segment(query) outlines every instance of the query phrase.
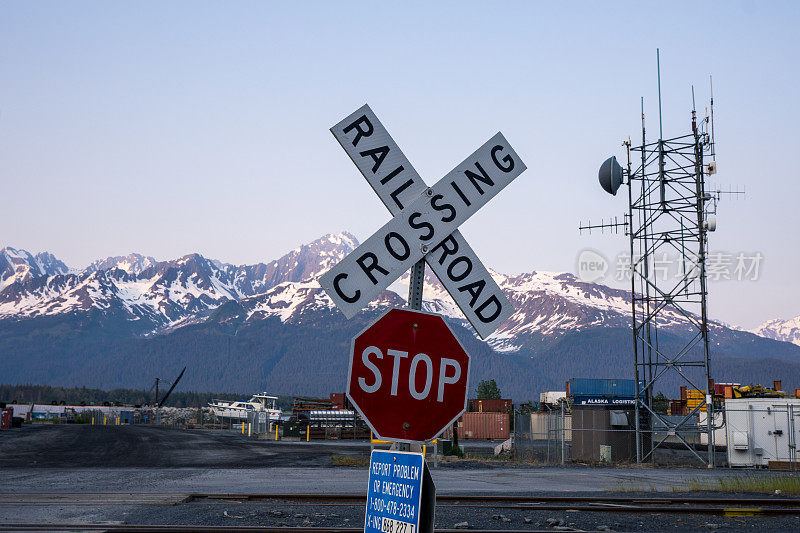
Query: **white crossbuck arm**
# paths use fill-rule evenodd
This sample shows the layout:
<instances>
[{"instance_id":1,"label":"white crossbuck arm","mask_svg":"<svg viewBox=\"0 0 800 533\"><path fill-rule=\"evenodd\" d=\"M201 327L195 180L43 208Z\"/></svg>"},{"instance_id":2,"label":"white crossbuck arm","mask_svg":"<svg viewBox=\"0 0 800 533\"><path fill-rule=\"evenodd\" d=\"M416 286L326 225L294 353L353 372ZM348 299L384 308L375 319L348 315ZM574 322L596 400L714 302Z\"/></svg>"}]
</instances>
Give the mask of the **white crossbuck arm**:
<instances>
[{"instance_id":1,"label":"white crossbuck arm","mask_svg":"<svg viewBox=\"0 0 800 533\"><path fill-rule=\"evenodd\" d=\"M480 336L485 338L500 326L515 310L457 229L466 220L527 168L503 136L498 133L431 188L427 186L369 107L365 105L332 128L332 132L394 217L382 228L321 278L319 282L347 318L352 317L421 258L425 259Z\"/></svg>"}]
</instances>

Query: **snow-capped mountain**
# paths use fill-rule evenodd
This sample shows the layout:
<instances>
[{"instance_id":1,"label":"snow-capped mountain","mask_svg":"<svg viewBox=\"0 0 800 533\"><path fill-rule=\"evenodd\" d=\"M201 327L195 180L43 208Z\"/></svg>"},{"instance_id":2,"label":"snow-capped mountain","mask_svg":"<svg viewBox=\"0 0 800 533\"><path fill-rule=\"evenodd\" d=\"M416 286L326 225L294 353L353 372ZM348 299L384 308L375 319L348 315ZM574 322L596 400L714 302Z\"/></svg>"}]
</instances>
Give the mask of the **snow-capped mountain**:
<instances>
[{"instance_id":1,"label":"snow-capped mountain","mask_svg":"<svg viewBox=\"0 0 800 533\"><path fill-rule=\"evenodd\" d=\"M352 320L346 321L317 283L318 277L359 245L350 233L328 234L271 262L236 266L193 253L167 262L136 254L99 260L81 271L71 270L49 254L33 255L21 250L4 249L0 255L0 272L4 281L0 296L0 353L14 354L6 360L5 373L18 382L69 383L108 387L130 386L130 376L161 371L163 366L193 363L195 375L186 382L197 390L261 390L266 382L275 392L317 394L341 390L350 340L385 308L405 305L409 276L401 277ZM497 378L510 394L538 398L538 391L562 385L570 376L619 377L630 375L630 292L579 280L573 274L537 271L515 275L491 272L496 282L513 303L517 312L484 343L478 339L436 277L427 271L424 309L450 317L454 330L474 358L474 379ZM717 379L800 382L800 348L712 322L712 339ZM660 342L681 342L691 330L686 317L666 311L658 320ZM58 364L57 377L49 368Z\"/></svg>"},{"instance_id":2,"label":"snow-capped mountain","mask_svg":"<svg viewBox=\"0 0 800 533\"><path fill-rule=\"evenodd\" d=\"M17 281L61 274L66 274L69 270L67 266L50 253L44 252L34 255L26 251L10 247L0 248L0 290Z\"/></svg>"},{"instance_id":3,"label":"snow-capped mountain","mask_svg":"<svg viewBox=\"0 0 800 533\"><path fill-rule=\"evenodd\" d=\"M5 277L7 281L0 295L0 319L27 318L94 311L116 314L130 321L143 321L144 330L151 333L190 321L197 321L225 302L243 300L260 294L261 308L252 303L254 313L276 315L288 320L283 301L279 297L273 307L263 307L276 294L267 292L279 285L286 285L277 293L292 294L302 303L302 287L312 283L316 297L322 297L321 289L312 281L357 246L357 240L348 233L327 235L309 244L298 247L279 259L266 264L236 266L208 259L198 254L191 254L175 260L159 262L152 258L138 254L97 260L81 272L70 272L66 266L48 254L32 255L24 251L4 248L5 255L15 260ZM288 304L294 310L298 303Z\"/></svg>"},{"instance_id":4,"label":"snow-capped mountain","mask_svg":"<svg viewBox=\"0 0 800 533\"><path fill-rule=\"evenodd\" d=\"M203 321L222 304L233 301L240 304L247 321L275 317L284 322L300 322L307 314L322 311L336 312L333 304L318 285L317 278L359 245L354 235L344 232L324 236L309 244L301 246L272 262L237 266L191 254L175 260L161 262L139 254L97 260L80 272L70 272L65 265L48 254L32 255L24 251L7 249L6 255L17 259L17 269L0 294L0 319L15 319L94 311L122 317L129 321L140 321L136 329L144 333L153 333ZM630 292L581 281L572 274L535 271L513 276L492 272L494 279L514 304L517 312L487 340L498 351L515 352L530 335L556 337L566 333L598 327L630 327ZM426 277L424 308L467 324L461 313L436 277L429 271ZM406 274L370 306L374 308L403 304L408 288L408 278ZM666 310L659 318L659 327L675 331L690 330L686 317Z\"/></svg>"},{"instance_id":5,"label":"snow-capped mountain","mask_svg":"<svg viewBox=\"0 0 800 533\"><path fill-rule=\"evenodd\" d=\"M788 320L774 319L765 322L750 332L760 336L776 340L790 342L800 346L800 315Z\"/></svg>"},{"instance_id":6,"label":"snow-capped mountain","mask_svg":"<svg viewBox=\"0 0 800 533\"><path fill-rule=\"evenodd\" d=\"M105 259L99 259L91 263L84 271L91 272L105 270L110 270L116 268L121 270L129 274L137 275L154 265L158 262L153 258L136 253L132 253L126 256L119 256L109 257Z\"/></svg>"}]
</instances>

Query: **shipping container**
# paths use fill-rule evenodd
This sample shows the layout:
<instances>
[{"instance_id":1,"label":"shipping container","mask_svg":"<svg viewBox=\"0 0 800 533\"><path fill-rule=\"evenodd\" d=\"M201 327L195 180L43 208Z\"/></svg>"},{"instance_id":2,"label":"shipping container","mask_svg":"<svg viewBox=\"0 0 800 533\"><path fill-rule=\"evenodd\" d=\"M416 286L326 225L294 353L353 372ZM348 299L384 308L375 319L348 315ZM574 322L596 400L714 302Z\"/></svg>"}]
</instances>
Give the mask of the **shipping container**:
<instances>
[{"instance_id":1,"label":"shipping container","mask_svg":"<svg viewBox=\"0 0 800 533\"><path fill-rule=\"evenodd\" d=\"M734 383L714 383L714 394L719 396L723 396L727 398L732 398L732 396L726 396L726 388L740 387L742 383Z\"/></svg>"},{"instance_id":2,"label":"shipping container","mask_svg":"<svg viewBox=\"0 0 800 533\"><path fill-rule=\"evenodd\" d=\"M6 430L11 429L12 424L13 410L10 408L3 408L0 417L0 430Z\"/></svg>"},{"instance_id":3,"label":"shipping container","mask_svg":"<svg viewBox=\"0 0 800 533\"><path fill-rule=\"evenodd\" d=\"M686 407L686 400L670 400L670 406L668 414L671 415L683 415L687 414Z\"/></svg>"},{"instance_id":4,"label":"shipping container","mask_svg":"<svg viewBox=\"0 0 800 533\"><path fill-rule=\"evenodd\" d=\"M507 413L511 413L513 409L512 399L470 399L468 411L473 412L484 412Z\"/></svg>"},{"instance_id":5,"label":"shipping container","mask_svg":"<svg viewBox=\"0 0 800 533\"><path fill-rule=\"evenodd\" d=\"M562 399L567 397L567 391L548 391L546 392L541 392L539 399L540 403L544 403L553 405L558 403L558 401Z\"/></svg>"},{"instance_id":6,"label":"shipping container","mask_svg":"<svg viewBox=\"0 0 800 533\"><path fill-rule=\"evenodd\" d=\"M344 393L330 393L330 401L334 409L345 409L345 403L346 401Z\"/></svg>"},{"instance_id":7,"label":"shipping container","mask_svg":"<svg viewBox=\"0 0 800 533\"><path fill-rule=\"evenodd\" d=\"M698 405L703 404L699 409L700 412L706 412L705 400L706 392L705 390L696 390L690 389L686 391L686 401L687 413L695 409Z\"/></svg>"},{"instance_id":8,"label":"shipping container","mask_svg":"<svg viewBox=\"0 0 800 533\"><path fill-rule=\"evenodd\" d=\"M632 398L636 398L636 382L632 379L601 379L579 378L571 378L569 387L571 396Z\"/></svg>"},{"instance_id":9,"label":"shipping container","mask_svg":"<svg viewBox=\"0 0 800 533\"><path fill-rule=\"evenodd\" d=\"M509 417L508 413L480 412L468 412L463 414L457 423L458 427L458 439L503 440L509 439L510 434ZM452 440L452 425L441 434L441 438Z\"/></svg>"}]
</instances>

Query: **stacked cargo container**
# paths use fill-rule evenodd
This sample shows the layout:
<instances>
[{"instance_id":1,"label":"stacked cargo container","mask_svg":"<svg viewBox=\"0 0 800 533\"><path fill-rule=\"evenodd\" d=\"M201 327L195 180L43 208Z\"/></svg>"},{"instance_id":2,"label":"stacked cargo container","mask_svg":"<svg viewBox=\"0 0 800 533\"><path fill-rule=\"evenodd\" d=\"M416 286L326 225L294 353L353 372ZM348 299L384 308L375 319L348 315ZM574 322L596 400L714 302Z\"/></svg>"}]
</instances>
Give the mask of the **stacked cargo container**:
<instances>
[{"instance_id":1,"label":"stacked cargo container","mask_svg":"<svg viewBox=\"0 0 800 533\"><path fill-rule=\"evenodd\" d=\"M573 399L573 405L597 405L616 406L633 405L637 393L635 379L606 379L572 378L567 384L567 394Z\"/></svg>"},{"instance_id":2,"label":"stacked cargo container","mask_svg":"<svg viewBox=\"0 0 800 533\"><path fill-rule=\"evenodd\" d=\"M496 440L505 440L510 437L509 413L481 412L467 412L457 421L459 439ZM452 425L442 433L442 439L452 440Z\"/></svg>"},{"instance_id":3,"label":"stacked cargo container","mask_svg":"<svg viewBox=\"0 0 800 533\"><path fill-rule=\"evenodd\" d=\"M457 423L459 439L498 440L507 440L510 435L510 417L513 412L513 404L511 399L469 399L468 404L468 411L461 416ZM442 434L442 439L452 439L452 427L448 427Z\"/></svg>"},{"instance_id":4,"label":"stacked cargo container","mask_svg":"<svg viewBox=\"0 0 800 533\"><path fill-rule=\"evenodd\" d=\"M468 403L468 411L472 412L503 413L509 414L513 411L512 399L470 399Z\"/></svg>"}]
</instances>

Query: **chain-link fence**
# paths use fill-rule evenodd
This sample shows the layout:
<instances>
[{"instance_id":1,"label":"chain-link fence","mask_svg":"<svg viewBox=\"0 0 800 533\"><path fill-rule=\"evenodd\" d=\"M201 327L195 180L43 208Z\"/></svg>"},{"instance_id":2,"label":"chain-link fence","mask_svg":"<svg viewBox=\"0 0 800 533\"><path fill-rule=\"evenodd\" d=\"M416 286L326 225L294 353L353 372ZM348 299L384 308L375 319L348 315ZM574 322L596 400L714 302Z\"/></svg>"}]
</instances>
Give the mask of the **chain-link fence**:
<instances>
[{"instance_id":1,"label":"chain-link fence","mask_svg":"<svg viewBox=\"0 0 800 533\"><path fill-rule=\"evenodd\" d=\"M528 413L514 413L514 447L515 457L522 460L552 464L564 464L571 460L572 433L572 418L567 413L565 408L546 412Z\"/></svg>"},{"instance_id":2,"label":"chain-link fence","mask_svg":"<svg viewBox=\"0 0 800 533\"><path fill-rule=\"evenodd\" d=\"M680 414L641 415L639 440L637 439L634 409L569 408L565 405L545 412L516 413L514 419L514 454L517 459L549 464L586 463L632 464L637 462L637 440L641 447L641 462L663 466L685 465L698 466L713 462L714 466L755 467L794 471L800 469L796 445L800 439L800 399L766 398L728 399L716 406L711 424L712 448L709 456L709 436L706 412L702 410Z\"/></svg>"}]
</instances>

